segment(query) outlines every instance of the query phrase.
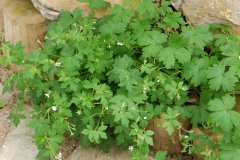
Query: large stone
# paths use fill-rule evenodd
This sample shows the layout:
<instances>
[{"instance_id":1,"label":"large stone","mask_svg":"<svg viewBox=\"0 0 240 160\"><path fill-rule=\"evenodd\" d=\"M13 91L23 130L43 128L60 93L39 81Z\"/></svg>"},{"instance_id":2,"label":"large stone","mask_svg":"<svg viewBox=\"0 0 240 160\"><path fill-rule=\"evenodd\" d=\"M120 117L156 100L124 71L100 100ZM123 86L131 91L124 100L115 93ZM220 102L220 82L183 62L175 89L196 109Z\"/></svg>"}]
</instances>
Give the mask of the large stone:
<instances>
[{"instance_id":1,"label":"large stone","mask_svg":"<svg viewBox=\"0 0 240 160\"><path fill-rule=\"evenodd\" d=\"M35 7L40 11L43 16L44 17L50 20L54 20L58 18L59 12L62 10L66 10L71 11L78 7L83 10L83 15L87 15L89 12L88 3L79 2L78 0L31 0ZM124 1L122 0L105 0L108 2L112 5L116 4L120 4ZM100 16L105 13L105 10L100 12L99 15Z\"/></svg>"},{"instance_id":2,"label":"large stone","mask_svg":"<svg viewBox=\"0 0 240 160\"><path fill-rule=\"evenodd\" d=\"M0 160L35 160L35 158L38 152L37 146L35 145L33 140L31 136L32 135L32 131L26 127L26 125L28 122L28 120L23 120L19 126L11 128L11 129L4 143L0 148Z\"/></svg>"},{"instance_id":3,"label":"large stone","mask_svg":"<svg viewBox=\"0 0 240 160\"><path fill-rule=\"evenodd\" d=\"M8 41L14 44L18 43L20 41L24 45L24 49L25 53L29 53L36 49L37 48L41 47L41 43L44 39L44 37L47 25L47 22L41 15L34 7L30 0L5 0L3 9L4 15L4 29L5 41Z\"/></svg>"},{"instance_id":4,"label":"large stone","mask_svg":"<svg viewBox=\"0 0 240 160\"><path fill-rule=\"evenodd\" d=\"M233 26L233 30L237 33L240 33L240 0L172 0L172 3L175 8L182 11L184 15L187 19L192 25L207 24L218 23L223 24L227 24Z\"/></svg>"},{"instance_id":5,"label":"large stone","mask_svg":"<svg viewBox=\"0 0 240 160\"><path fill-rule=\"evenodd\" d=\"M179 133L184 134L186 133L182 131L175 127L174 130L173 134L170 136L166 130L163 126L167 121L166 119L161 116L161 118L154 117L151 121L150 119L147 129L152 130L154 133L153 137L152 135L153 141L153 148L158 151L166 151L170 154L179 154L182 150L181 139ZM182 128L184 128L184 130L190 130L190 121L188 120L183 120L183 119L179 117L178 119L181 124Z\"/></svg>"},{"instance_id":6,"label":"large stone","mask_svg":"<svg viewBox=\"0 0 240 160\"><path fill-rule=\"evenodd\" d=\"M124 151L118 148L113 147L109 152L110 153L105 153L100 150L101 149L91 148L86 148L78 147L72 154L68 159L69 160L129 160L130 158L130 156L127 151Z\"/></svg>"}]
</instances>

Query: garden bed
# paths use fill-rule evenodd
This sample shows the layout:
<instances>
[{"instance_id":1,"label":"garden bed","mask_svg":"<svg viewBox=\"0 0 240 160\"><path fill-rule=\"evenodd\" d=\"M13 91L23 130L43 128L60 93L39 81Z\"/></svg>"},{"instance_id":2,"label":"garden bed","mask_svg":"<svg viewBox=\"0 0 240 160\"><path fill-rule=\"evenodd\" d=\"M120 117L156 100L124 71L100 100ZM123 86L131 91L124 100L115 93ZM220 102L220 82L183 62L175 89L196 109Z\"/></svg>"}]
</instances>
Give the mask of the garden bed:
<instances>
[{"instance_id":1,"label":"garden bed","mask_svg":"<svg viewBox=\"0 0 240 160\"><path fill-rule=\"evenodd\" d=\"M240 76L239 63L240 40L239 36L229 34L228 28L221 25L202 25L195 27L187 25L180 13L173 10L169 1L162 1L161 6L150 1L144 0L133 5L127 2L122 6L117 5L110 10L108 15L99 19L91 15L87 17L82 16L80 10L76 10L72 13L66 12L61 13L59 20L50 24L45 39L42 50L36 50L26 56L20 44L15 45L9 44L1 48L3 52L9 52L9 56L4 55L2 59L4 66L12 65L21 66L11 76L5 87L9 90L16 87L19 91L17 97L19 102L14 109L10 117L16 126L24 116L22 108L26 97L31 97L32 111L29 127L35 130L33 137L39 149L38 157L45 159L56 159L62 151L61 146L66 141L70 151L76 147L74 137L78 137L80 145L86 147L98 147L106 152L114 145L127 150L134 160L148 159L152 147L158 151L154 155L156 160L162 160L167 157L167 153L179 156L183 153L199 155L212 159L232 159L237 158L238 152L238 135L240 115L234 108L237 102L235 97L239 94L240 85L239 80ZM205 134L205 132L196 133L191 128L205 128L211 135ZM211 141L208 137L214 135L224 135L215 141ZM104 2L100 2L94 9L109 6ZM67 141L70 134L71 140ZM184 158L192 158L190 155Z\"/></svg>"}]
</instances>

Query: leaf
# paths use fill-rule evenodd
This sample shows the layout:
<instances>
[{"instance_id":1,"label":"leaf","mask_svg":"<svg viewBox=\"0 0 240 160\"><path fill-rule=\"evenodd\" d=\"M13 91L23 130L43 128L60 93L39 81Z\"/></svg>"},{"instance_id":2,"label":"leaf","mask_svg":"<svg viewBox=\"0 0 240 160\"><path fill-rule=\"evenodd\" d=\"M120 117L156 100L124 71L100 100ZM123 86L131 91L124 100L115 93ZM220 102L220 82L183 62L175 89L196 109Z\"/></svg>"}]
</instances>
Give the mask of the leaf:
<instances>
[{"instance_id":1,"label":"leaf","mask_svg":"<svg viewBox=\"0 0 240 160\"><path fill-rule=\"evenodd\" d=\"M137 85L140 80L142 79L140 76L141 74L139 70L137 69L132 69L131 66L135 63L133 59L132 58L127 56L127 55L122 56L124 57L118 58L116 59L114 65L113 64L113 69L109 71L107 75L109 76L109 81L113 81L118 83L118 86L123 87L123 86L126 87L127 90L130 91L133 89L134 85Z\"/></svg>"},{"instance_id":2,"label":"leaf","mask_svg":"<svg viewBox=\"0 0 240 160\"><path fill-rule=\"evenodd\" d=\"M225 45L220 47L221 53L223 55L227 57L223 59L222 60L223 64L228 65L226 66L230 66L230 70L234 72L239 78L240 76L240 51L239 53L240 47L238 43L230 42Z\"/></svg>"},{"instance_id":3,"label":"leaf","mask_svg":"<svg viewBox=\"0 0 240 160\"><path fill-rule=\"evenodd\" d=\"M174 131L174 126L170 123L172 122L167 122L169 121L165 122L164 121L163 128L165 128L169 135L172 135Z\"/></svg>"},{"instance_id":4,"label":"leaf","mask_svg":"<svg viewBox=\"0 0 240 160\"><path fill-rule=\"evenodd\" d=\"M156 153L155 158L154 160L165 160L165 159L167 155L167 151L160 151Z\"/></svg>"},{"instance_id":5,"label":"leaf","mask_svg":"<svg viewBox=\"0 0 240 160\"><path fill-rule=\"evenodd\" d=\"M161 33L157 31L147 31L143 33L144 34L140 36L142 37L139 37L138 42L138 44L142 46L146 46L156 44L154 45L162 44L166 42L168 37L166 34Z\"/></svg>"},{"instance_id":6,"label":"leaf","mask_svg":"<svg viewBox=\"0 0 240 160\"><path fill-rule=\"evenodd\" d=\"M157 9L151 1L147 0L142 0L141 2L137 3L136 8L138 12L142 15L147 16L149 18L153 18L158 15Z\"/></svg>"},{"instance_id":7,"label":"leaf","mask_svg":"<svg viewBox=\"0 0 240 160\"><path fill-rule=\"evenodd\" d=\"M97 130L93 130L92 126L88 125L86 130L85 128L81 133L88 136L88 137L91 142L94 142L98 143L100 142L100 138L103 139L107 139L107 136L105 132L104 132L107 128L108 127L103 125L99 127L98 128Z\"/></svg>"},{"instance_id":8,"label":"leaf","mask_svg":"<svg viewBox=\"0 0 240 160\"><path fill-rule=\"evenodd\" d=\"M215 99L210 101L208 104L209 105L208 110L209 110L213 113L210 114L210 121L214 123L222 129L227 132L229 132L233 127L236 123L235 119L236 116L234 112L230 110L235 106L235 99L229 95L226 95L222 97L222 99L215 98Z\"/></svg>"},{"instance_id":9,"label":"leaf","mask_svg":"<svg viewBox=\"0 0 240 160\"><path fill-rule=\"evenodd\" d=\"M167 47L169 48L163 48L163 49L159 51L158 58L160 62L164 62L163 63L167 69L169 69L173 67L178 59L179 63L183 64L189 62L191 58L191 54L187 49L183 48L173 48Z\"/></svg>"},{"instance_id":10,"label":"leaf","mask_svg":"<svg viewBox=\"0 0 240 160\"><path fill-rule=\"evenodd\" d=\"M195 58L190 61L192 62L187 63L184 67L183 74L182 74L185 79L190 80L191 80L191 84L195 85L193 86L198 86L198 85L207 83L207 78L206 80L208 68L210 63L208 58L206 57L202 58Z\"/></svg>"},{"instance_id":11,"label":"leaf","mask_svg":"<svg viewBox=\"0 0 240 160\"><path fill-rule=\"evenodd\" d=\"M0 63L3 68L6 68L9 64L9 60L7 56L5 55L1 55L0 58Z\"/></svg>"},{"instance_id":12,"label":"leaf","mask_svg":"<svg viewBox=\"0 0 240 160\"><path fill-rule=\"evenodd\" d=\"M193 127L197 127L199 123L200 125L205 123L208 120L209 116L209 112L207 110L207 106L203 106L199 105L201 106L190 106L189 108L191 115L192 113L191 118L191 125L192 123Z\"/></svg>"},{"instance_id":13,"label":"leaf","mask_svg":"<svg viewBox=\"0 0 240 160\"><path fill-rule=\"evenodd\" d=\"M133 16L135 15L133 11L131 10L125 9L121 6L119 5L115 5L110 11L110 15L114 15L113 19L117 21L119 21L119 20L123 22L130 22Z\"/></svg>"},{"instance_id":14,"label":"leaf","mask_svg":"<svg viewBox=\"0 0 240 160\"><path fill-rule=\"evenodd\" d=\"M180 12L173 12L172 14L168 14L167 16L163 18L163 22L165 22L165 28L166 28L170 27L175 29L179 28L180 25L185 23L184 22L184 21Z\"/></svg>"},{"instance_id":15,"label":"leaf","mask_svg":"<svg viewBox=\"0 0 240 160\"><path fill-rule=\"evenodd\" d=\"M221 54L230 58L234 61L234 60L238 60L239 62L240 51L239 53L240 48L239 44L232 42L231 42L227 43L227 44L220 47L221 53Z\"/></svg>"},{"instance_id":16,"label":"leaf","mask_svg":"<svg viewBox=\"0 0 240 160\"><path fill-rule=\"evenodd\" d=\"M233 90L233 89L235 85L237 81L238 83L238 79L235 75L231 70L225 72L225 66L221 64L214 64L212 68L211 66L208 70L207 78L211 79L209 81L210 89L218 91L221 87L224 91L229 91Z\"/></svg>"},{"instance_id":17,"label":"leaf","mask_svg":"<svg viewBox=\"0 0 240 160\"><path fill-rule=\"evenodd\" d=\"M5 102L0 102L0 109L4 107L7 103Z\"/></svg>"},{"instance_id":18,"label":"leaf","mask_svg":"<svg viewBox=\"0 0 240 160\"><path fill-rule=\"evenodd\" d=\"M172 108L168 108L167 111L167 113L162 115L167 121L163 123L163 126L167 131L169 135L172 135L174 131L174 127L179 126L180 124L177 119L179 114L177 110L173 110Z\"/></svg>"},{"instance_id":19,"label":"leaf","mask_svg":"<svg viewBox=\"0 0 240 160\"><path fill-rule=\"evenodd\" d=\"M161 3L161 5L159 6L161 6L159 11L162 16L165 16L170 13L173 13L173 11L171 7L169 6L171 6L171 2L167 0L162 0Z\"/></svg>"},{"instance_id":20,"label":"leaf","mask_svg":"<svg viewBox=\"0 0 240 160\"><path fill-rule=\"evenodd\" d=\"M8 119L10 119L13 123L16 127L20 122L21 120L25 118L24 114L20 114L11 112L8 117Z\"/></svg>"},{"instance_id":21,"label":"leaf","mask_svg":"<svg viewBox=\"0 0 240 160\"><path fill-rule=\"evenodd\" d=\"M229 160L227 159L231 160L229 159L234 160L240 160L240 150L239 146L232 144L224 144L223 146L219 146L221 147L220 156L220 160Z\"/></svg>"},{"instance_id":22,"label":"leaf","mask_svg":"<svg viewBox=\"0 0 240 160\"><path fill-rule=\"evenodd\" d=\"M78 1L84 2L88 2L89 4L89 8L93 10L96 10L108 8L110 5L110 3L106 2L103 0L80 0Z\"/></svg>"},{"instance_id":23,"label":"leaf","mask_svg":"<svg viewBox=\"0 0 240 160\"><path fill-rule=\"evenodd\" d=\"M99 30L100 30L101 33L106 34L118 34L119 32L119 34L123 33L121 34L125 33L127 27L127 23L125 22L119 21L109 20L109 21L100 26Z\"/></svg>"},{"instance_id":24,"label":"leaf","mask_svg":"<svg viewBox=\"0 0 240 160\"><path fill-rule=\"evenodd\" d=\"M239 60L235 61L231 61L230 65L229 63L230 67L230 72L231 70L234 74L235 72L235 75L239 76L237 77L240 78L240 64Z\"/></svg>"},{"instance_id":25,"label":"leaf","mask_svg":"<svg viewBox=\"0 0 240 160\"><path fill-rule=\"evenodd\" d=\"M235 103L235 98L229 95L226 95L222 97L222 100L218 99L211 100L209 103L209 106L211 107L207 108L211 111L223 111L230 110L234 107Z\"/></svg>"},{"instance_id":26,"label":"leaf","mask_svg":"<svg viewBox=\"0 0 240 160\"><path fill-rule=\"evenodd\" d=\"M200 25L194 28L183 28L183 32L180 34L182 35L184 39L188 40L189 46L192 47L196 47L198 49L203 50L206 45L213 39L211 32L209 30L209 25Z\"/></svg>"}]
</instances>

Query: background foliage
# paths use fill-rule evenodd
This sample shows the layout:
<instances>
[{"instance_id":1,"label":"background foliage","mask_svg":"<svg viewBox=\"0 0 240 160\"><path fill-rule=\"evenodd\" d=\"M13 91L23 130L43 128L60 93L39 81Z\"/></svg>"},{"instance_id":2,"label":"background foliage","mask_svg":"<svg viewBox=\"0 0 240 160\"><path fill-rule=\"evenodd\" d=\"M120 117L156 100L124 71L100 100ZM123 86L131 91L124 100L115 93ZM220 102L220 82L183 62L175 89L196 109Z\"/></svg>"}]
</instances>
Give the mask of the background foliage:
<instances>
[{"instance_id":1,"label":"background foliage","mask_svg":"<svg viewBox=\"0 0 240 160\"><path fill-rule=\"evenodd\" d=\"M4 91L8 91L15 87L21 91L18 95L18 103L9 117L16 126L24 116L24 97L31 97L33 110L31 115L32 120L28 127L35 128L34 139L39 148L38 159L55 159L58 153L59 146L64 140L64 134L81 137L81 146L93 146L97 144L106 151L110 145L116 144L125 148L134 145L134 150L130 151L134 159L145 159L148 153L148 146L154 144L151 137L154 133L146 128L149 120L156 116L162 115L167 121L164 125L170 135L174 132L174 127L182 128L178 120L178 115L184 118L190 118L193 127L203 127L223 136L214 142L204 137L198 145L192 146L191 141L199 137L191 131L183 143L186 152L206 155L207 159L229 159L238 160L240 156L240 114L234 110L235 102L235 95L239 94L240 62L240 36L228 34L227 29L219 25L202 25L194 28L185 24L180 12L173 11L169 1L162 0L161 6L148 0L134 1L134 4L127 0L122 6L116 5L109 10L109 14L99 19L94 18L94 12L87 17L83 17L80 10L75 10L72 14L68 12L62 12L59 20L50 24L45 38L45 42L42 49L35 50L29 55L23 54L23 46L19 43L15 45L7 43L1 46L1 50L6 53L0 60L3 68L15 63L17 70L5 83ZM105 2L93 4L92 1L88 1L92 9L97 9L109 6ZM192 91L198 94L199 100L193 104L189 102L189 95ZM167 153L161 152L156 155L157 160L164 159ZM201 151L201 144L207 144L207 151Z\"/></svg>"}]
</instances>

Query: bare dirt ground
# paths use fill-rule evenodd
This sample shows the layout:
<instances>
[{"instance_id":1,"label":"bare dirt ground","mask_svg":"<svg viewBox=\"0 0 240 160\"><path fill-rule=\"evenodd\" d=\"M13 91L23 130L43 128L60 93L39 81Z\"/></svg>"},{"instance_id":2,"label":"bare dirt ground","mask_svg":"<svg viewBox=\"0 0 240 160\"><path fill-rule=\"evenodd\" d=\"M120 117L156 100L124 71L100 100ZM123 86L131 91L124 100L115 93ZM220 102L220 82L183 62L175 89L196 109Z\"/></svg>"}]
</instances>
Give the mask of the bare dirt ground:
<instances>
[{"instance_id":1,"label":"bare dirt ground","mask_svg":"<svg viewBox=\"0 0 240 160\"><path fill-rule=\"evenodd\" d=\"M4 140L7 135L7 133L8 133L11 126L11 124L7 117L8 117L8 115L11 109L12 104L13 106L13 101L11 100L10 102L9 100L5 107L1 108L0 109L0 147L3 144ZM2 83L8 76L7 71L4 69L0 68L0 83ZM1 92L0 95L1 97Z\"/></svg>"},{"instance_id":2,"label":"bare dirt ground","mask_svg":"<svg viewBox=\"0 0 240 160\"><path fill-rule=\"evenodd\" d=\"M5 107L2 109L0 109L0 146L2 145L5 139L5 137L6 137L11 126L11 124L8 119L7 119L10 108L8 105L7 107Z\"/></svg>"}]
</instances>

